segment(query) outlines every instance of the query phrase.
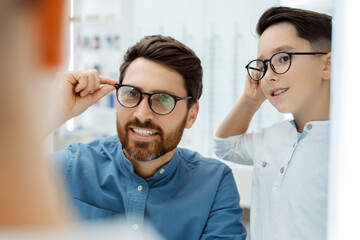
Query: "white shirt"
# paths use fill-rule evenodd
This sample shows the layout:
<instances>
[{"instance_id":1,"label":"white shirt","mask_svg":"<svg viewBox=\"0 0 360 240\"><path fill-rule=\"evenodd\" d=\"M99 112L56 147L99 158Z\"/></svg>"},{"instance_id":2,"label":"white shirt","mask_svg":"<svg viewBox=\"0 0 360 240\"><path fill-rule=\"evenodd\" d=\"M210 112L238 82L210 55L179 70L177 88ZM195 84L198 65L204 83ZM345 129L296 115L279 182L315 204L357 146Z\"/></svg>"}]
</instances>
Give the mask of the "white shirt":
<instances>
[{"instance_id":1,"label":"white shirt","mask_svg":"<svg viewBox=\"0 0 360 240\"><path fill-rule=\"evenodd\" d=\"M252 240L266 239L296 240L313 239L319 240L326 239L327 205L329 146L329 121L320 121L308 122L305 126L303 131L299 137L293 120L286 120L264 129L259 133L252 133L229 137L224 139L215 138L214 152L219 158L242 164L253 165L253 175L250 220L250 236Z\"/></svg>"}]
</instances>

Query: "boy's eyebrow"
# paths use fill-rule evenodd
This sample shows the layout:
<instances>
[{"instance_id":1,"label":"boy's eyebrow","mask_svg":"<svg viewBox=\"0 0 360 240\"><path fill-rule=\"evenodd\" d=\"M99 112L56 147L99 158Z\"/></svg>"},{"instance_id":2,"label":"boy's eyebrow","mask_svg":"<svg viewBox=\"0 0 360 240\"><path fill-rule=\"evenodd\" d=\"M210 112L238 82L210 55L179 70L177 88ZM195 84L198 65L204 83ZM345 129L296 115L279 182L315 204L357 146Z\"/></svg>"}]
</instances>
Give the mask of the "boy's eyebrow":
<instances>
[{"instance_id":1,"label":"boy's eyebrow","mask_svg":"<svg viewBox=\"0 0 360 240\"><path fill-rule=\"evenodd\" d=\"M280 46L271 50L271 53L272 55L279 52L286 51L294 50L295 48L289 45L284 45ZM263 59L263 56L261 55L257 57L259 58L257 59ZM269 58L272 56L268 56Z\"/></svg>"},{"instance_id":2,"label":"boy's eyebrow","mask_svg":"<svg viewBox=\"0 0 360 240\"><path fill-rule=\"evenodd\" d=\"M271 52L275 53L279 52L284 51L294 50L295 48L289 45L283 45L279 47L272 50L274 51Z\"/></svg>"}]
</instances>

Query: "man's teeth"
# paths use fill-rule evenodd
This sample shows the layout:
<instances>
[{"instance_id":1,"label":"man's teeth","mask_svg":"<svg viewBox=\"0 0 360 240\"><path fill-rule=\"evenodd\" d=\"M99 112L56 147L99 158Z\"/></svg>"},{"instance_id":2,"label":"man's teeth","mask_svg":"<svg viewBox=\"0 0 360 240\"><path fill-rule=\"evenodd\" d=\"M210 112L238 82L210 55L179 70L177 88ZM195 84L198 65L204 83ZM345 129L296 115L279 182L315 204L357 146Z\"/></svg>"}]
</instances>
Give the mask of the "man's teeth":
<instances>
[{"instance_id":1,"label":"man's teeth","mask_svg":"<svg viewBox=\"0 0 360 240\"><path fill-rule=\"evenodd\" d=\"M144 136L152 135L156 134L156 132L152 132L147 130L137 129L134 128L133 131L138 134Z\"/></svg>"},{"instance_id":2,"label":"man's teeth","mask_svg":"<svg viewBox=\"0 0 360 240\"><path fill-rule=\"evenodd\" d=\"M273 96L279 95L280 94L288 90L286 89L282 89L275 91L273 94Z\"/></svg>"}]
</instances>

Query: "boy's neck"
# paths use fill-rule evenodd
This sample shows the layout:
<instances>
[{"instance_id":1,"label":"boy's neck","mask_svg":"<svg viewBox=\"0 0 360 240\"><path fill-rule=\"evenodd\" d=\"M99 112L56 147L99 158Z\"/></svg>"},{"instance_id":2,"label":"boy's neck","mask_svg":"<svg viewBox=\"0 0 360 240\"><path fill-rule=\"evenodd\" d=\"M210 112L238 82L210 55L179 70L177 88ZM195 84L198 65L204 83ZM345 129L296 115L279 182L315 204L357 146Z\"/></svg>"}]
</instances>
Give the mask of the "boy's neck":
<instances>
[{"instance_id":1,"label":"boy's neck","mask_svg":"<svg viewBox=\"0 0 360 240\"><path fill-rule=\"evenodd\" d=\"M308 122L315 121L328 121L329 119L329 105L320 109L312 109L314 114L298 114L300 115L293 114L294 116L294 120L296 124L297 130L298 132L302 133L305 126Z\"/></svg>"},{"instance_id":2,"label":"boy's neck","mask_svg":"<svg viewBox=\"0 0 360 240\"><path fill-rule=\"evenodd\" d=\"M330 113L330 82L325 81L323 87L313 99L300 109L293 114L297 129L298 132L302 133L305 126L308 122L315 121L328 121Z\"/></svg>"}]
</instances>

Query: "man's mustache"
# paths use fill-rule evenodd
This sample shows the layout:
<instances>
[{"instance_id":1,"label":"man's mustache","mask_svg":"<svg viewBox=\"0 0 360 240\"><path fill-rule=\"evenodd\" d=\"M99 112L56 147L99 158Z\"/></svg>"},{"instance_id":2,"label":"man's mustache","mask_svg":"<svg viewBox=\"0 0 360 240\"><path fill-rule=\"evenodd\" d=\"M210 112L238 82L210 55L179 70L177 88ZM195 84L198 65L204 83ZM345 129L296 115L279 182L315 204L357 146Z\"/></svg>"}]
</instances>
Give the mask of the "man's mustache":
<instances>
[{"instance_id":1,"label":"man's mustache","mask_svg":"<svg viewBox=\"0 0 360 240\"><path fill-rule=\"evenodd\" d=\"M135 118L135 119L130 121L126 124L126 128L130 128L128 127L133 126L141 128L145 128L152 129L156 130L159 134L162 134L163 131L162 130L158 125L152 122L153 121L149 119L144 122L141 122L139 119Z\"/></svg>"}]
</instances>

